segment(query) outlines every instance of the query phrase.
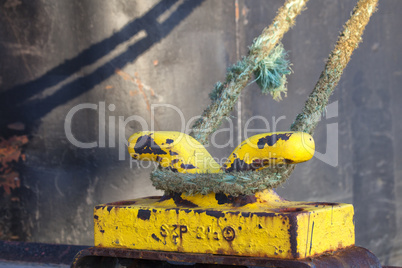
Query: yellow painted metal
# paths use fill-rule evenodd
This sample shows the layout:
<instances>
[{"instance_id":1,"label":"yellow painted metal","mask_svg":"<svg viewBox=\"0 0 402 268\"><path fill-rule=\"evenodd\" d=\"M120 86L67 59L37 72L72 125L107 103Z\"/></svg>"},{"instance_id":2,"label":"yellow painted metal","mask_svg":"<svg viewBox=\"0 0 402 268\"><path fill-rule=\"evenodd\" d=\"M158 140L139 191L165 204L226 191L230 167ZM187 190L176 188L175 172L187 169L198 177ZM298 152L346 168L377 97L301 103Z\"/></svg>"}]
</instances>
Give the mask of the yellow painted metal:
<instances>
[{"instance_id":1,"label":"yellow painted metal","mask_svg":"<svg viewBox=\"0 0 402 268\"><path fill-rule=\"evenodd\" d=\"M266 133L255 135L245 140L229 155L227 160L224 165L225 169L229 169L236 161L241 161L245 164L265 167L285 163L299 163L307 161L313 157L315 150L315 143L313 138L310 134L302 132L278 132Z\"/></svg>"},{"instance_id":2,"label":"yellow painted metal","mask_svg":"<svg viewBox=\"0 0 402 268\"><path fill-rule=\"evenodd\" d=\"M153 161L157 162L163 167L182 173L213 173L220 172L221 167L213 158L205 148L205 147L192 137L184 133L169 131L144 131L133 134L129 139L128 151L131 157L138 160Z\"/></svg>"},{"instance_id":3,"label":"yellow painted metal","mask_svg":"<svg viewBox=\"0 0 402 268\"><path fill-rule=\"evenodd\" d=\"M315 144L313 138L308 133L300 132L276 132L259 134L251 137L245 140L229 155L227 160L222 168L214 159L205 148L205 147L192 137L184 133L169 131L144 131L133 134L129 139L128 152L134 159L158 162L163 167L181 173L215 173L229 171L257 170L274 165L286 163L299 163L310 160L314 156Z\"/></svg>"},{"instance_id":4,"label":"yellow painted metal","mask_svg":"<svg viewBox=\"0 0 402 268\"><path fill-rule=\"evenodd\" d=\"M184 194L160 197L150 197L95 206L94 214L95 222L95 246L133 249L217 254L264 257L287 258L303 258L354 245L355 240L353 216L353 206L349 204L328 203L295 202L282 199L273 191L258 192L255 196L235 197L218 194L188 196Z\"/></svg>"}]
</instances>

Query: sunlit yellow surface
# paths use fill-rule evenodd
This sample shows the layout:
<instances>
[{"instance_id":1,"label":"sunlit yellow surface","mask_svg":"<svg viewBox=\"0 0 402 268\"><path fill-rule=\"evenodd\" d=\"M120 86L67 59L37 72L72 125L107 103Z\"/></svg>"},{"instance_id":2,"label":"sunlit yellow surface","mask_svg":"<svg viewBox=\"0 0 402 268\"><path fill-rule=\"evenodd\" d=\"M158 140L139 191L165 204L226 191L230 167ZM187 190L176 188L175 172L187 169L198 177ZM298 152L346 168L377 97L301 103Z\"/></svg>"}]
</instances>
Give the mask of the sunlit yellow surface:
<instances>
[{"instance_id":1,"label":"sunlit yellow surface","mask_svg":"<svg viewBox=\"0 0 402 268\"><path fill-rule=\"evenodd\" d=\"M107 204L96 206L94 211L95 225L95 246L134 249L234 255L283 258L303 258L349 246L354 245L355 240L353 216L353 206L349 204L294 202L281 199L275 192L268 190L247 198L236 198L213 194L192 196L180 195L160 201L160 197L151 197Z\"/></svg>"},{"instance_id":2,"label":"sunlit yellow surface","mask_svg":"<svg viewBox=\"0 0 402 268\"><path fill-rule=\"evenodd\" d=\"M307 161L313 157L315 149L315 144L312 136L307 133L299 132L277 132L258 134L247 139L237 146L235 150L229 155L222 168L209 153L204 146L192 137L183 133L171 131L144 131L133 134L129 139L128 151L131 157L138 160L151 161L157 162L163 167L181 173L212 173L253 170L259 170L273 165L282 164L299 163Z\"/></svg>"},{"instance_id":3,"label":"sunlit yellow surface","mask_svg":"<svg viewBox=\"0 0 402 268\"><path fill-rule=\"evenodd\" d=\"M183 133L171 131L143 131L133 134L129 139L128 151L131 157L135 159L147 161L153 161L157 162L163 167L182 173L215 173L221 171L221 167L213 158L205 148L205 147L192 137Z\"/></svg>"}]
</instances>

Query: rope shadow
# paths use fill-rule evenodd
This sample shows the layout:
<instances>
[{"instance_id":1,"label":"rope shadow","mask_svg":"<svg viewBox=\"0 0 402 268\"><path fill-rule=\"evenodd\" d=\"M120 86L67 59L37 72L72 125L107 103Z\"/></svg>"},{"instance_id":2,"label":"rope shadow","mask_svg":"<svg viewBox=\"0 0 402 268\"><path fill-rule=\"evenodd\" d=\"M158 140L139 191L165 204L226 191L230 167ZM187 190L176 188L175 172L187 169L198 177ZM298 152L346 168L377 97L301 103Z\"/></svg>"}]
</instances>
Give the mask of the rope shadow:
<instances>
[{"instance_id":1,"label":"rope shadow","mask_svg":"<svg viewBox=\"0 0 402 268\"><path fill-rule=\"evenodd\" d=\"M50 70L40 77L32 81L12 88L0 94L0 111L3 116L0 119L0 129L2 136L8 136L13 134L11 130L7 129L7 125L17 121L22 121L25 125L25 133L30 134L38 123L38 120L50 112L55 108L81 95L90 90L95 86L114 75L116 69L122 69L127 64L136 60L138 57L164 38L202 3L205 0L196 0L186 1L181 4L161 24L156 19L180 0L162 0L143 16L134 20L123 27L120 31L82 51L79 55L61 64ZM55 93L42 99L29 100L29 99L45 90L62 82L72 75L80 70L84 67L94 63L111 52L119 45L127 41L141 31L146 31L147 36L128 46L125 51L87 75L79 78L60 87ZM69 75L59 75L67 72Z\"/></svg>"}]
</instances>

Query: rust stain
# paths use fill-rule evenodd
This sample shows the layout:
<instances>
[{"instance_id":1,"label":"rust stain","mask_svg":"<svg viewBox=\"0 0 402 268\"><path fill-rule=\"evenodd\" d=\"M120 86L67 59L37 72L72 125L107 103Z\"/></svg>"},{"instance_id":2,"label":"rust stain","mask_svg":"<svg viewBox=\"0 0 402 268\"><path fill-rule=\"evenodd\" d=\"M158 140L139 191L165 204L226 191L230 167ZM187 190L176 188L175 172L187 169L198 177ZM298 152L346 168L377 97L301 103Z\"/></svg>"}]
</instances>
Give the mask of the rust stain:
<instances>
[{"instance_id":1,"label":"rust stain","mask_svg":"<svg viewBox=\"0 0 402 268\"><path fill-rule=\"evenodd\" d=\"M137 85L139 91L142 95L148 111L150 112L150 104L147 96L144 90L144 86L142 82L138 77L138 73L136 71L134 74L134 78L132 77L127 73L126 73L120 69L116 69L115 73L122 77L125 81L129 81Z\"/></svg>"},{"instance_id":2,"label":"rust stain","mask_svg":"<svg viewBox=\"0 0 402 268\"><path fill-rule=\"evenodd\" d=\"M26 135L21 136L14 136L6 140L6 139L0 137L0 187L4 187L3 188L6 194L10 195L12 189L19 188L20 184L19 173L13 170L12 163L17 162L21 159L21 160L25 161L25 155L21 153L23 144L28 143L28 139Z\"/></svg>"},{"instance_id":3,"label":"rust stain","mask_svg":"<svg viewBox=\"0 0 402 268\"><path fill-rule=\"evenodd\" d=\"M134 74L135 78L135 82L137 85L139 90L143 96L144 100L145 101L147 106L147 110L150 111L150 104L148 99L144 91L144 86L141 80L139 79L138 74L136 71Z\"/></svg>"},{"instance_id":4,"label":"rust stain","mask_svg":"<svg viewBox=\"0 0 402 268\"><path fill-rule=\"evenodd\" d=\"M113 86L112 85L108 85L104 88L107 90L109 90L113 88Z\"/></svg>"},{"instance_id":5,"label":"rust stain","mask_svg":"<svg viewBox=\"0 0 402 268\"><path fill-rule=\"evenodd\" d=\"M236 23L239 19L240 15L239 9L239 6L237 2L235 2L235 17Z\"/></svg>"},{"instance_id":6,"label":"rust stain","mask_svg":"<svg viewBox=\"0 0 402 268\"><path fill-rule=\"evenodd\" d=\"M125 81L129 81L133 83L138 87L138 91L137 92L131 91L129 91L130 96L134 96L140 93L141 94L146 105L148 111L151 117L151 120L155 122L155 129L159 129L158 123L157 122L154 118L150 108L150 102L145 90L149 91L149 93L153 98L156 94L155 91L150 87L143 84L143 82L139 79L138 74L137 72L134 73L134 77L130 76L129 74L125 72L120 69L115 69L115 73L122 77Z\"/></svg>"},{"instance_id":7,"label":"rust stain","mask_svg":"<svg viewBox=\"0 0 402 268\"><path fill-rule=\"evenodd\" d=\"M3 187L4 190L7 195L11 195L11 189L19 188L20 186L19 173L10 170L6 170L5 173L0 175L0 187Z\"/></svg>"},{"instance_id":8,"label":"rust stain","mask_svg":"<svg viewBox=\"0 0 402 268\"><path fill-rule=\"evenodd\" d=\"M130 96L134 96L138 94L138 91L136 91L130 90L129 93Z\"/></svg>"},{"instance_id":9,"label":"rust stain","mask_svg":"<svg viewBox=\"0 0 402 268\"><path fill-rule=\"evenodd\" d=\"M130 81L134 82L134 79L128 74L119 69L117 69L116 68L115 73L122 77L125 81Z\"/></svg>"},{"instance_id":10,"label":"rust stain","mask_svg":"<svg viewBox=\"0 0 402 268\"><path fill-rule=\"evenodd\" d=\"M159 64L158 60L154 60L153 63L154 66L157 66Z\"/></svg>"},{"instance_id":11,"label":"rust stain","mask_svg":"<svg viewBox=\"0 0 402 268\"><path fill-rule=\"evenodd\" d=\"M21 156L21 147L28 142L28 139L26 135L21 135L23 136L14 136L10 138L7 140L3 138L0 137L0 162L2 166L0 170L1 171L6 168L9 168L9 163L13 161L18 161Z\"/></svg>"}]
</instances>

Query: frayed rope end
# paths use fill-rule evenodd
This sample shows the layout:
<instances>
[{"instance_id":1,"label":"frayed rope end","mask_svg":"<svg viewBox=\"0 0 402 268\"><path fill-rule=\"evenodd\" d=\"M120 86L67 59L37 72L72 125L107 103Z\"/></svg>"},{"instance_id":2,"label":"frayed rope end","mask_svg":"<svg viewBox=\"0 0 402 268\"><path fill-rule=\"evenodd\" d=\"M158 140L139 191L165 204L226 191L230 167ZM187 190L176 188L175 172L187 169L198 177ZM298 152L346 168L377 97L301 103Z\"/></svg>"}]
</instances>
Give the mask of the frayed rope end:
<instances>
[{"instance_id":1,"label":"frayed rope end","mask_svg":"<svg viewBox=\"0 0 402 268\"><path fill-rule=\"evenodd\" d=\"M283 92L286 98L287 92L287 88L286 86L287 82L286 75L291 74L290 64L287 58L287 53L284 49L282 44L278 44L271 52L268 57L258 58L257 56L254 69L255 81L261 89L262 93L267 94L269 93L276 101L282 100L282 94Z\"/></svg>"}]
</instances>

